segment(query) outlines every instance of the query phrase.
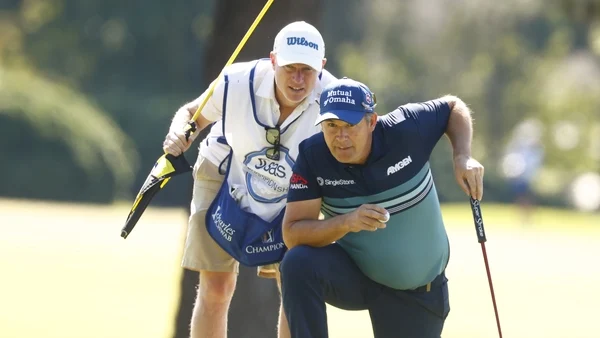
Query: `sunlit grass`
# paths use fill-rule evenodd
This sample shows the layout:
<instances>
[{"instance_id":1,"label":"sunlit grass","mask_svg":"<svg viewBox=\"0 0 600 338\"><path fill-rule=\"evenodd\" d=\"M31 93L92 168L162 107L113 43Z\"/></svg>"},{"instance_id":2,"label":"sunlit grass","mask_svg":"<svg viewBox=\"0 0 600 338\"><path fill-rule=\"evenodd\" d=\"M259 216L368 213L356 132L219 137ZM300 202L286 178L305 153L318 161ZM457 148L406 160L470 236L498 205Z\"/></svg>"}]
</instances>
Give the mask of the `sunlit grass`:
<instances>
[{"instance_id":1,"label":"sunlit grass","mask_svg":"<svg viewBox=\"0 0 600 338\"><path fill-rule=\"evenodd\" d=\"M97 338L118 337L171 338L176 306L180 270L179 263L185 227L186 215L183 210L155 208L148 210L130 237L126 241L118 236L130 205L121 205L117 207L20 202L0 200L0 338L58 337ZM597 337L594 324L600 297L596 287L600 282L600 272L596 261L600 254L600 223L597 215L539 208L534 216L535 224L522 227L516 210L509 206L483 204L483 211L488 237L487 245L505 337L583 338ZM470 338L493 337L497 335L484 266L472 223L469 206L465 204L445 205L444 212L452 248L451 261L447 271L450 281L451 312L446 324L444 338ZM367 312L346 312L329 308L330 337L372 337Z\"/></svg>"}]
</instances>

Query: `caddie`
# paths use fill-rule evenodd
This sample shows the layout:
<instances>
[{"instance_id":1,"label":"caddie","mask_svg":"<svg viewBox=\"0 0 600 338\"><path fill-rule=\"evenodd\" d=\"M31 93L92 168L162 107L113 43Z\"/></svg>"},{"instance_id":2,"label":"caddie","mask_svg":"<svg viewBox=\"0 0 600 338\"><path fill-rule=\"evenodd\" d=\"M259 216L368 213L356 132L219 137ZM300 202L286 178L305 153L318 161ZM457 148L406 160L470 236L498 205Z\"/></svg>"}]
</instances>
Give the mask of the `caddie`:
<instances>
[{"instance_id":1,"label":"caddie","mask_svg":"<svg viewBox=\"0 0 600 338\"><path fill-rule=\"evenodd\" d=\"M323 87L335 78L323 68L326 62L324 41L318 30L310 24L300 21L285 26L277 35L269 58L233 64L225 69L223 77L218 78L214 91L196 122L200 130L215 121L210 134L201 144L199 157L194 167L194 187L188 231L182 266L200 272L199 287L191 325L192 337L213 338L226 338L228 309L235 288L239 263L249 266L259 266L259 275L278 276L278 264L286 249L282 240L281 225L290 181L295 182L292 172L300 141L322 130L313 124L319 113L318 98ZM207 94L206 92L177 111L164 142L164 151L176 156L187 150L193 140L186 141L182 130ZM284 313L280 310L279 337L290 337Z\"/></svg>"}]
</instances>

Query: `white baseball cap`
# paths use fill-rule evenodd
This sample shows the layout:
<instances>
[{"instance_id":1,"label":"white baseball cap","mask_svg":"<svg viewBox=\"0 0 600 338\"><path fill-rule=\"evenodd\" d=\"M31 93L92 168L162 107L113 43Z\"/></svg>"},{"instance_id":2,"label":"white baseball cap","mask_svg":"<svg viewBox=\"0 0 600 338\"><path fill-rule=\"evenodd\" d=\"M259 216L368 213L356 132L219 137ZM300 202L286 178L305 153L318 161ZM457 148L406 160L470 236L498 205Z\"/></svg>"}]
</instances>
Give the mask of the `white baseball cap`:
<instances>
[{"instance_id":1,"label":"white baseball cap","mask_svg":"<svg viewBox=\"0 0 600 338\"><path fill-rule=\"evenodd\" d=\"M297 63L305 64L318 71L322 71L322 64L325 54L325 46L324 41L319 31L313 26L303 21L299 21L288 24L280 31L275 38L273 51L276 55L278 65L281 66Z\"/></svg>"}]
</instances>

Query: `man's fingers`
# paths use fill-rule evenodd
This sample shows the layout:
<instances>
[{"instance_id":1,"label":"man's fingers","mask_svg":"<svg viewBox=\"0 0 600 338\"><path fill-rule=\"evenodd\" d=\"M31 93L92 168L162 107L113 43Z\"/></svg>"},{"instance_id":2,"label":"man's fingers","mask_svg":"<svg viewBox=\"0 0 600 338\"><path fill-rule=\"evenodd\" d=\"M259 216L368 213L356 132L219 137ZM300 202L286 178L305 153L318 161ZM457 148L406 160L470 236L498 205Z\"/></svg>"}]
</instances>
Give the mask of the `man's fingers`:
<instances>
[{"instance_id":1,"label":"man's fingers","mask_svg":"<svg viewBox=\"0 0 600 338\"><path fill-rule=\"evenodd\" d=\"M165 146L164 148L163 146L163 151L168 154L170 154L176 157L182 154L181 150L179 148L169 147Z\"/></svg>"},{"instance_id":2,"label":"man's fingers","mask_svg":"<svg viewBox=\"0 0 600 338\"><path fill-rule=\"evenodd\" d=\"M477 186L476 192L477 200L481 200L483 195L483 168L481 171L477 171L475 177L476 175L476 188Z\"/></svg>"},{"instance_id":3,"label":"man's fingers","mask_svg":"<svg viewBox=\"0 0 600 338\"><path fill-rule=\"evenodd\" d=\"M185 141L185 134L181 133L172 132L167 135L163 144L163 150L167 153L171 154L175 156L179 156L181 154L187 149L189 141Z\"/></svg>"},{"instance_id":4,"label":"man's fingers","mask_svg":"<svg viewBox=\"0 0 600 338\"><path fill-rule=\"evenodd\" d=\"M171 141L165 141L163 148L164 152L170 154L174 156L179 156L183 151L178 145Z\"/></svg>"},{"instance_id":5,"label":"man's fingers","mask_svg":"<svg viewBox=\"0 0 600 338\"><path fill-rule=\"evenodd\" d=\"M386 214L387 214L387 210L384 208L374 204L365 204L363 206L365 214L369 217L379 219L384 219Z\"/></svg>"},{"instance_id":6,"label":"man's fingers","mask_svg":"<svg viewBox=\"0 0 600 338\"><path fill-rule=\"evenodd\" d=\"M187 143L188 143L185 138L185 135L181 133L173 133L171 139L182 151L186 149L187 147Z\"/></svg>"},{"instance_id":7,"label":"man's fingers","mask_svg":"<svg viewBox=\"0 0 600 338\"><path fill-rule=\"evenodd\" d=\"M363 230L370 231L375 231L382 228L385 228L386 226L385 224L378 221L373 221L372 219L368 219L368 220L362 222L363 228Z\"/></svg>"},{"instance_id":8,"label":"man's fingers","mask_svg":"<svg viewBox=\"0 0 600 338\"><path fill-rule=\"evenodd\" d=\"M377 210L367 210L363 215L367 217L372 220L376 221L378 223L386 223L389 219L387 210L383 208L381 208ZM383 211L378 211L381 210Z\"/></svg>"},{"instance_id":9,"label":"man's fingers","mask_svg":"<svg viewBox=\"0 0 600 338\"><path fill-rule=\"evenodd\" d=\"M477 182L474 173L472 173L466 175L467 184L469 189L469 193L468 193L473 199L477 198Z\"/></svg>"},{"instance_id":10,"label":"man's fingers","mask_svg":"<svg viewBox=\"0 0 600 338\"><path fill-rule=\"evenodd\" d=\"M470 190L468 185L466 181L466 180L461 177L460 176L457 180L460 187L465 193L466 195L470 195Z\"/></svg>"},{"instance_id":11,"label":"man's fingers","mask_svg":"<svg viewBox=\"0 0 600 338\"><path fill-rule=\"evenodd\" d=\"M377 205L371 204L364 204L358 209L354 211L357 218L355 224L357 225L358 231L364 230L367 231L375 231L386 227L385 223L386 219L387 210Z\"/></svg>"}]
</instances>

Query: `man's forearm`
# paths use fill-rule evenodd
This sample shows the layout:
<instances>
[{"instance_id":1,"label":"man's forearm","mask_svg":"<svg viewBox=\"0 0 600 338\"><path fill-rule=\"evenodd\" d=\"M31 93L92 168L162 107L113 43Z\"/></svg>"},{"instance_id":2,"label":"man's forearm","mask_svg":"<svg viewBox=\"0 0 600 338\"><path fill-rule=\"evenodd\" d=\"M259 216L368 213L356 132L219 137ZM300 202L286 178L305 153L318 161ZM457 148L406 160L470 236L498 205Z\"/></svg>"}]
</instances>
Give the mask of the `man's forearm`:
<instances>
[{"instance_id":1,"label":"man's forearm","mask_svg":"<svg viewBox=\"0 0 600 338\"><path fill-rule=\"evenodd\" d=\"M182 131L191 119L195 113L199 106L196 100L185 105L178 110L175 114L169 129L170 132L177 131ZM201 113L196 120L196 132L190 137L193 142L198 136L202 130L208 126L212 122L205 118Z\"/></svg>"},{"instance_id":2,"label":"man's forearm","mask_svg":"<svg viewBox=\"0 0 600 338\"><path fill-rule=\"evenodd\" d=\"M464 156L471 157L471 146L473 130L472 125L472 121L470 109L467 106L461 99L454 97L449 97L448 102L451 108L451 114L450 112L446 133L453 147L453 155L455 158L459 156Z\"/></svg>"},{"instance_id":3,"label":"man's forearm","mask_svg":"<svg viewBox=\"0 0 600 338\"><path fill-rule=\"evenodd\" d=\"M289 249L299 245L306 245L316 247L320 247L328 245L338 240L348 233L348 229L344 224L345 215L341 215L325 220L303 220L294 222L284 228L284 239L286 244Z\"/></svg>"},{"instance_id":4,"label":"man's forearm","mask_svg":"<svg viewBox=\"0 0 600 338\"><path fill-rule=\"evenodd\" d=\"M190 120L192 116L192 115L189 109L188 110L188 105L184 105L186 106L181 107L175 114L172 120L169 130L172 131L181 131L187 124Z\"/></svg>"}]
</instances>

